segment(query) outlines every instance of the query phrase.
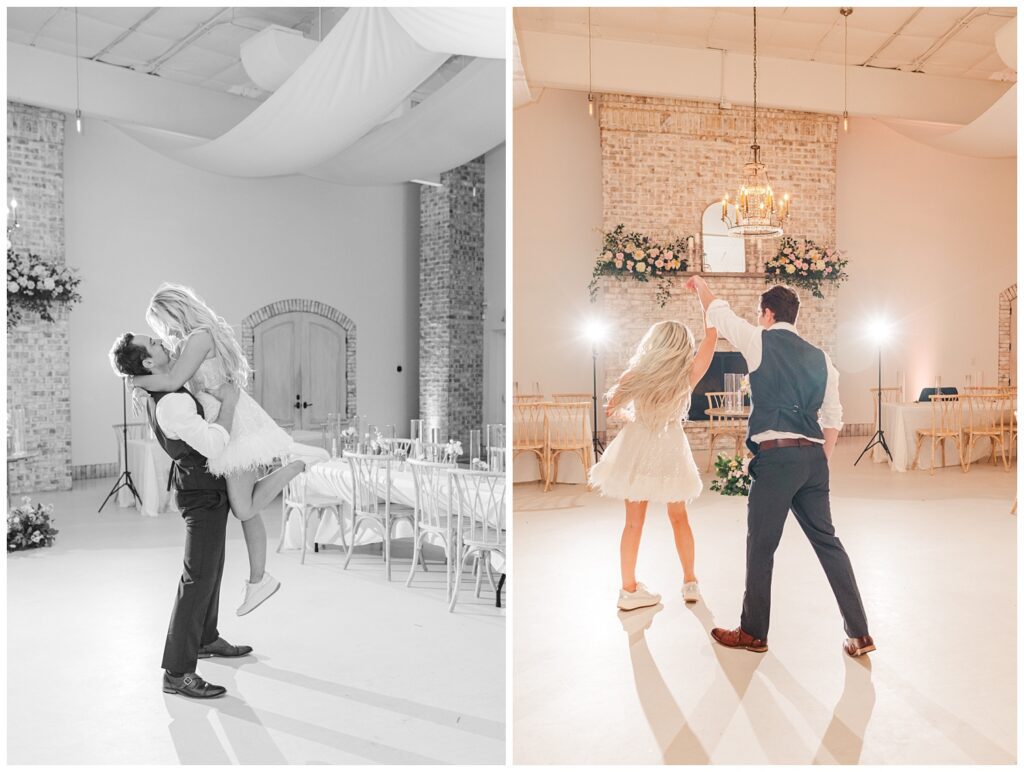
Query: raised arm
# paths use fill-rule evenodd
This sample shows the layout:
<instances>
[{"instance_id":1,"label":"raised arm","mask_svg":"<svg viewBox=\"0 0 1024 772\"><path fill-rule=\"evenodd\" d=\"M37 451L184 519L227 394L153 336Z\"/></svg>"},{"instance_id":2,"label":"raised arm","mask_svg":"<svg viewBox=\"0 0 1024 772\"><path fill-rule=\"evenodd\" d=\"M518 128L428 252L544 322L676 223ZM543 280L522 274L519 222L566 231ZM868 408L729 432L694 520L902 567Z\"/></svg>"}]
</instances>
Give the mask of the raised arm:
<instances>
[{"instance_id":1,"label":"raised arm","mask_svg":"<svg viewBox=\"0 0 1024 772\"><path fill-rule=\"evenodd\" d=\"M691 368L690 383L691 388L695 387L705 375L711 364L716 346L718 335L717 328L708 325L707 317L705 313L705 336L697 351Z\"/></svg>"},{"instance_id":2,"label":"raised arm","mask_svg":"<svg viewBox=\"0 0 1024 772\"><path fill-rule=\"evenodd\" d=\"M147 375L134 377L134 383L136 387L142 388L149 392L174 392L190 381L213 348L213 342L211 334L205 330L198 330L189 336L182 351L168 373Z\"/></svg>"}]
</instances>

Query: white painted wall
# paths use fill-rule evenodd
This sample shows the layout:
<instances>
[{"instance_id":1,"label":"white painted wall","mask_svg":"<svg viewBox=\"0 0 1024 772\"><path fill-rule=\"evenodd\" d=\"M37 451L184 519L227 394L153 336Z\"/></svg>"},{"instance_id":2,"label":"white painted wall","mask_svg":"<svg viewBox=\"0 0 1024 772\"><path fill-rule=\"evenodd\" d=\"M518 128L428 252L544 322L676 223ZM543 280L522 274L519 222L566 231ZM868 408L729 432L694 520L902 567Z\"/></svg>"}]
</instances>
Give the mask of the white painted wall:
<instances>
[{"instance_id":1,"label":"white painted wall","mask_svg":"<svg viewBox=\"0 0 1024 772\"><path fill-rule=\"evenodd\" d=\"M851 120L849 133L839 133L837 180L837 237L839 246L849 251L851 277L838 294L839 341L836 362L842 374L841 389L847 423L872 421L869 388L877 384L877 348L864 337L864 322L878 314L895 322L893 341L883 354L883 385L895 385L897 368L905 372L906 391L914 398L940 374L944 385L963 386L965 374L984 371L986 384L996 383L999 293L1016 281L1016 159L978 159L948 154L913 141L872 120Z\"/></svg>"},{"instance_id":2,"label":"white painted wall","mask_svg":"<svg viewBox=\"0 0 1024 772\"><path fill-rule=\"evenodd\" d=\"M911 141L873 120L851 120L851 132L840 136L838 152L838 246L849 251L851 279L839 291L838 318L841 344L836 354L846 423L869 422L873 416L867 390L876 379L877 350L863 339L864 320L880 310L898 322L897 337L884 359L886 383L893 383L897 367L905 371L907 390L915 394L939 373L945 384L962 384L964 374L982 369L991 383L996 371L998 294L1016 280L1016 159L986 160L949 155ZM596 121L587 116L586 93L545 89L537 102L514 111L513 236L514 374L521 391L528 391L536 380L544 393L591 390L589 348L580 338L580 322L590 310L586 288L600 240L602 213L600 140Z\"/></svg>"},{"instance_id":3,"label":"white painted wall","mask_svg":"<svg viewBox=\"0 0 1024 772\"><path fill-rule=\"evenodd\" d=\"M124 330L147 331L144 314L149 297L161 281L172 280L192 286L228 321L237 326L248 313L278 299L309 298L330 304L356 321L358 344L357 381L358 410L374 423L406 426L418 408L418 189L413 185L366 188L348 188L298 176L270 179L233 179L199 171L159 156L104 123L89 120L84 135L75 134L71 117L65 151L66 262L81 270L83 302L70 314L73 464L105 463L116 459L112 425L122 419L119 386L109 367L106 354L115 338Z\"/></svg>"},{"instance_id":4,"label":"white painted wall","mask_svg":"<svg viewBox=\"0 0 1024 772\"><path fill-rule=\"evenodd\" d=\"M504 423L504 411L496 408L505 389L504 381L492 366L496 357L504 357L502 341L507 340L506 311L506 251L507 247L506 228L506 147L504 142L485 155L484 269L485 275L484 298L486 306L484 324L484 394L483 417L484 423Z\"/></svg>"}]
</instances>

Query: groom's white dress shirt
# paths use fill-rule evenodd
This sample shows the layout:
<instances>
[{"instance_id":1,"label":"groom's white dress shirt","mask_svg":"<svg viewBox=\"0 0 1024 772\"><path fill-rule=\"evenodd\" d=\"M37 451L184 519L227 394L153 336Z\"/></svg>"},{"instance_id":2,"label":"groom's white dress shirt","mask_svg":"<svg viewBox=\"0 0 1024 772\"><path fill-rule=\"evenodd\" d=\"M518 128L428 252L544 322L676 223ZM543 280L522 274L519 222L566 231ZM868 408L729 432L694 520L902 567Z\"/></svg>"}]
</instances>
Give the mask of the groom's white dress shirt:
<instances>
[{"instance_id":1,"label":"groom's white dress shirt","mask_svg":"<svg viewBox=\"0 0 1024 772\"><path fill-rule=\"evenodd\" d=\"M156 420L166 437L183 441L208 459L216 457L225 449L230 440L230 433L222 426L215 423L209 423L198 414L195 403L189 394L177 392L167 394L156 405Z\"/></svg>"},{"instance_id":2,"label":"groom's white dress shirt","mask_svg":"<svg viewBox=\"0 0 1024 772\"><path fill-rule=\"evenodd\" d=\"M750 373L754 372L761 364L763 346L762 335L766 329L750 323L736 315L725 300L717 298L707 308L707 325L715 327L744 357ZM842 426L842 410L838 390L839 375L828 354L823 351L827 368L827 377L825 394L818 418L821 427L839 430ZM767 440L787 438L802 438L821 443L825 440L792 433L773 431L765 431L751 437L751 442L760 443ZM794 325L777 321L770 329L775 330L788 330L799 335Z\"/></svg>"}]
</instances>

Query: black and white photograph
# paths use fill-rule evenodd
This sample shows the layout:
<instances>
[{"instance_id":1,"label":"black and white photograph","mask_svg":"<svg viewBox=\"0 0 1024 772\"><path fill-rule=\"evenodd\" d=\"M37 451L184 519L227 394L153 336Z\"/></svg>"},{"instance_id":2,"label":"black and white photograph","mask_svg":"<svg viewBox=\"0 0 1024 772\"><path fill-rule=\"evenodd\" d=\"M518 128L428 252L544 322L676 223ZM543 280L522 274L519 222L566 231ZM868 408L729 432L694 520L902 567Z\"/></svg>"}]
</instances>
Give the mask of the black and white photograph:
<instances>
[{"instance_id":1,"label":"black and white photograph","mask_svg":"<svg viewBox=\"0 0 1024 772\"><path fill-rule=\"evenodd\" d=\"M7 764L504 764L506 757L506 587L511 565L506 543L506 10L501 7L7 7Z\"/></svg>"}]
</instances>

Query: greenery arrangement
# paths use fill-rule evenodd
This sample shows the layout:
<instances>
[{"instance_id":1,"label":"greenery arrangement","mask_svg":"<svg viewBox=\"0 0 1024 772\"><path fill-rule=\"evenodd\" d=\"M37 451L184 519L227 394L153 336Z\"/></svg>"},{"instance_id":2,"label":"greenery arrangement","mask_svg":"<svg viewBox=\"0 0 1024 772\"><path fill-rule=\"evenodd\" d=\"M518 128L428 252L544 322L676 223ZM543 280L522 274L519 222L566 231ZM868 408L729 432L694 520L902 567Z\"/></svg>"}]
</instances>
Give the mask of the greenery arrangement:
<instances>
[{"instance_id":1,"label":"greenery arrangement","mask_svg":"<svg viewBox=\"0 0 1024 772\"><path fill-rule=\"evenodd\" d=\"M9 512L7 519L7 552L20 550L52 546L59 530L54 529L52 520L53 504L33 504L28 496L22 498L22 504Z\"/></svg>"},{"instance_id":2,"label":"greenery arrangement","mask_svg":"<svg viewBox=\"0 0 1024 772\"><path fill-rule=\"evenodd\" d=\"M841 251L835 248L822 247L810 240L785 237L780 242L779 251L766 265L766 283L782 282L791 285L809 289L814 297L824 298L821 288L824 283L837 284L849 278L844 270L848 263Z\"/></svg>"},{"instance_id":3,"label":"greenery arrangement","mask_svg":"<svg viewBox=\"0 0 1024 772\"><path fill-rule=\"evenodd\" d=\"M33 254L17 255L10 246L7 252L7 329L12 329L21 321L25 312L36 312L46 322L53 322L52 310L54 305L59 303L71 305L82 300L76 289L81 281L74 269L50 263Z\"/></svg>"},{"instance_id":4,"label":"greenery arrangement","mask_svg":"<svg viewBox=\"0 0 1024 772\"><path fill-rule=\"evenodd\" d=\"M654 280L658 283L657 298L660 305L664 306L670 297L671 277L687 271L687 237L682 237L665 244L656 243L646 235L635 232L626 232L624 224L619 224L613 231L604 234L604 244L597 258L589 287L592 303L596 298L598 278L602 276L616 276L646 282Z\"/></svg>"},{"instance_id":5,"label":"greenery arrangement","mask_svg":"<svg viewBox=\"0 0 1024 772\"><path fill-rule=\"evenodd\" d=\"M716 478L711 483L711 490L728 496L747 496L750 491L751 479L747 471L747 463L742 456L729 456L720 453L715 462Z\"/></svg>"}]
</instances>

